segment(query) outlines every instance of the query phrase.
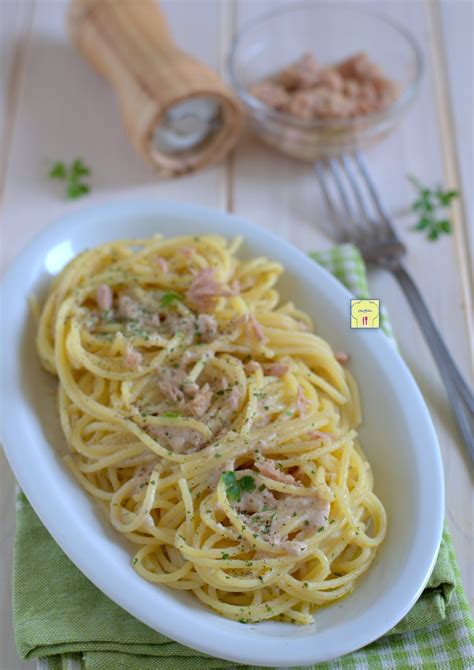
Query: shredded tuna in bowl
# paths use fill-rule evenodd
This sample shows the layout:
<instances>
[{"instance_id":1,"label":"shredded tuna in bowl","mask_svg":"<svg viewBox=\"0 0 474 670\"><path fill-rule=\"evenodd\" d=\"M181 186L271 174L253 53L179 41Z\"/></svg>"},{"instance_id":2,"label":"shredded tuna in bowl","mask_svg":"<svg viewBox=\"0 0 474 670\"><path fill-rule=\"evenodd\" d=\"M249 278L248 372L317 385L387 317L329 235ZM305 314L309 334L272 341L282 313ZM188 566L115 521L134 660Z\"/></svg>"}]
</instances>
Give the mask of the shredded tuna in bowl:
<instances>
[{"instance_id":1,"label":"shredded tuna in bowl","mask_svg":"<svg viewBox=\"0 0 474 670\"><path fill-rule=\"evenodd\" d=\"M311 161L368 147L380 141L392 131L415 98L422 72L421 54L415 40L404 28L378 15L330 3L293 4L277 8L244 26L235 38L229 59L229 71L232 84L247 110L250 126L263 141L283 152L299 159Z\"/></svg>"}]
</instances>

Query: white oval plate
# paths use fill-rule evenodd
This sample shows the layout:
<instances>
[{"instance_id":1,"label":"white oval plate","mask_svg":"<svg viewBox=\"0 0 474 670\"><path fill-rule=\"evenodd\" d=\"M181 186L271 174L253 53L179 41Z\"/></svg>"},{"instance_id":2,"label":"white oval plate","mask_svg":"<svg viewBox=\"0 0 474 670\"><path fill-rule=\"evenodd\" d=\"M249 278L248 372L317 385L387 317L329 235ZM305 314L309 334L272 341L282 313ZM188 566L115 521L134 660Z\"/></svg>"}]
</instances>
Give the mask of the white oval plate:
<instances>
[{"instance_id":1,"label":"white oval plate","mask_svg":"<svg viewBox=\"0 0 474 670\"><path fill-rule=\"evenodd\" d=\"M99 589L134 616L162 634L205 653L241 663L275 666L305 665L329 660L357 649L383 635L405 615L419 596L433 567L441 537L444 512L443 474L438 444L426 406L411 375L398 353L381 331L350 330L350 295L331 275L292 246L244 220L220 212L184 204L149 201L118 201L74 212L40 234L16 260L3 281L4 328L2 354L3 441L7 455L18 482L46 527L67 555ZM108 524L94 504L65 469L59 454L66 450L56 411L55 380L39 367L34 344L34 328L26 300L32 292L41 298L53 275L81 250L115 238L148 237L158 231L166 235L220 233L231 237L238 233L246 238L242 255L264 255L283 263L287 271L280 283L281 294L312 314L319 333L336 349L350 352L352 369L361 389L364 420L359 434L375 475L375 488L388 512L388 535L374 564L349 597L317 613L315 624L307 627L271 622L247 626L223 618L201 605L192 595L154 585L140 578L131 567L130 548Z\"/></svg>"}]
</instances>

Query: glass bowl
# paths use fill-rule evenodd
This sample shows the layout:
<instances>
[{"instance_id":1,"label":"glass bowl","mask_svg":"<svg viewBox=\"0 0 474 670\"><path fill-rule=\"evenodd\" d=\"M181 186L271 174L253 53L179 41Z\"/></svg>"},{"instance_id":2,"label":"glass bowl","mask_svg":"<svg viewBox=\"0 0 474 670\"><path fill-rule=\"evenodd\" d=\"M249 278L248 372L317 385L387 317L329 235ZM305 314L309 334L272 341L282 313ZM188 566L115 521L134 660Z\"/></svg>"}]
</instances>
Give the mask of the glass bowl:
<instances>
[{"instance_id":1,"label":"glass bowl","mask_svg":"<svg viewBox=\"0 0 474 670\"><path fill-rule=\"evenodd\" d=\"M341 4L317 2L286 5L263 15L246 25L236 36L232 45L228 63L231 84L247 110L252 128L263 141L283 152L299 159L310 161L369 147L382 139L393 130L417 93L423 68L420 50L415 40L404 28L384 17ZM322 65L331 65L363 50L382 70L385 76L399 85L399 97L383 111L349 118L303 120L271 108L249 93L250 85L273 75L294 62L305 52L311 52Z\"/></svg>"}]
</instances>

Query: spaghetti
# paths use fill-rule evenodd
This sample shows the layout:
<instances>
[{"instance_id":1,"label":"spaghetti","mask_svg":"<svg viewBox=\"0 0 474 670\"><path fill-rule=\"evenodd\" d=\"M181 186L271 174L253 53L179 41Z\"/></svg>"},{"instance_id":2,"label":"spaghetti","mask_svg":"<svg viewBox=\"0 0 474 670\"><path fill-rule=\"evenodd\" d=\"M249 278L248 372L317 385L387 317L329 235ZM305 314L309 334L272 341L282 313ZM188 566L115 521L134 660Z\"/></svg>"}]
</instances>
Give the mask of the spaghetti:
<instances>
[{"instance_id":1,"label":"spaghetti","mask_svg":"<svg viewBox=\"0 0 474 670\"><path fill-rule=\"evenodd\" d=\"M357 441L355 429L360 420L357 387L345 366L347 355L335 355L328 344L314 333L310 317L289 303L281 305L275 285L284 268L265 258L239 260L236 255L241 239L230 242L220 236L204 236L115 241L84 252L74 259L53 282L39 322L37 348L44 367L59 377L59 416L71 453L65 460L83 487L102 505L113 526L138 548L132 560L135 571L151 582L193 592L199 600L226 617L246 623L278 618L302 624L312 623L314 609L350 594L358 577L368 569L386 532L386 511L374 493L371 469Z\"/></svg>"}]
</instances>

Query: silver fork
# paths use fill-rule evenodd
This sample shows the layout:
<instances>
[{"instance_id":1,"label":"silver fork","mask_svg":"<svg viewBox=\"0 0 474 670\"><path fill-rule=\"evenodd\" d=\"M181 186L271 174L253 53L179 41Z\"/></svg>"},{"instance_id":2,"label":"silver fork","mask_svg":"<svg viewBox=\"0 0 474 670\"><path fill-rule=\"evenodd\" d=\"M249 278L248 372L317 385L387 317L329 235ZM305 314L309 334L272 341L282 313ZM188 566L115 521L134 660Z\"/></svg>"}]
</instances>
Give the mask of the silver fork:
<instances>
[{"instance_id":1,"label":"silver fork","mask_svg":"<svg viewBox=\"0 0 474 670\"><path fill-rule=\"evenodd\" d=\"M391 272L398 281L410 304L431 350L447 392L457 424L471 460L474 465L474 396L458 370L435 325L424 301L416 285L401 261L407 250L397 235L391 218L382 202L363 156L357 152L352 154L317 162L315 168L326 202L333 215L334 222L338 227L338 242L352 242L358 247L366 261L383 267ZM338 212L337 203L338 199L342 205L342 215Z\"/></svg>"}]
</instances>

